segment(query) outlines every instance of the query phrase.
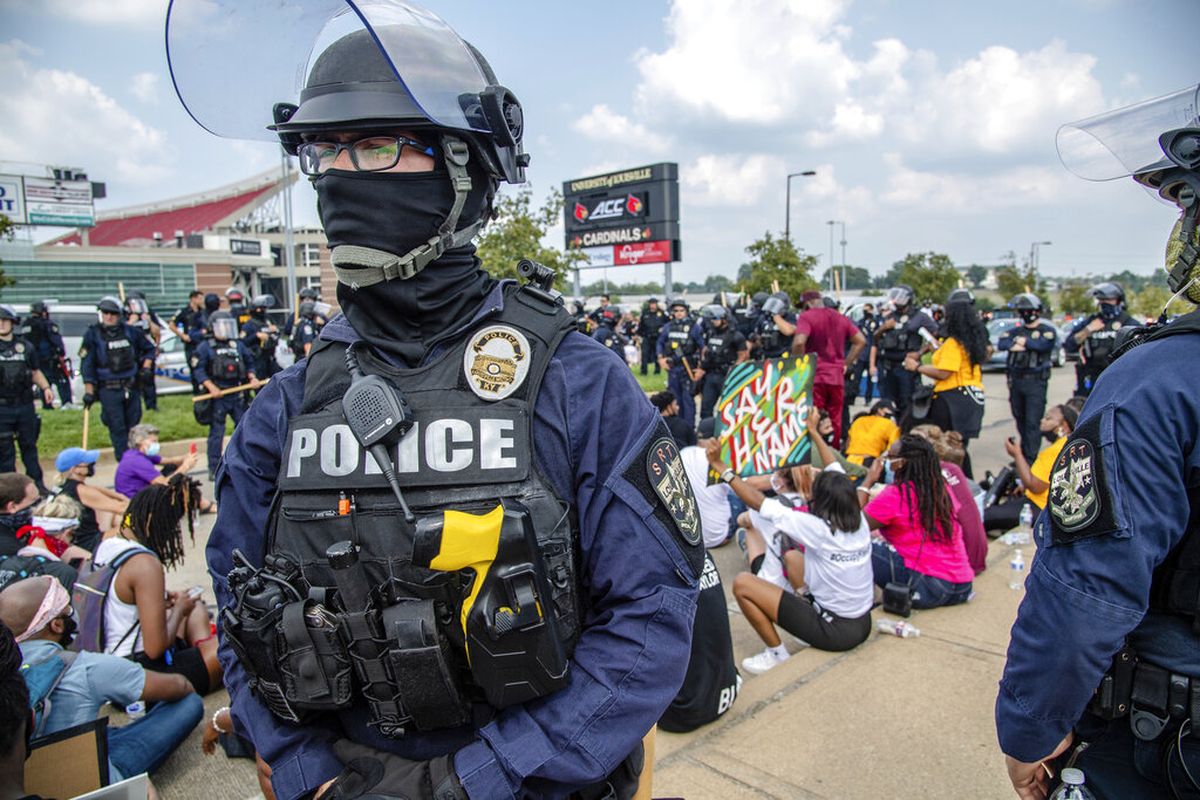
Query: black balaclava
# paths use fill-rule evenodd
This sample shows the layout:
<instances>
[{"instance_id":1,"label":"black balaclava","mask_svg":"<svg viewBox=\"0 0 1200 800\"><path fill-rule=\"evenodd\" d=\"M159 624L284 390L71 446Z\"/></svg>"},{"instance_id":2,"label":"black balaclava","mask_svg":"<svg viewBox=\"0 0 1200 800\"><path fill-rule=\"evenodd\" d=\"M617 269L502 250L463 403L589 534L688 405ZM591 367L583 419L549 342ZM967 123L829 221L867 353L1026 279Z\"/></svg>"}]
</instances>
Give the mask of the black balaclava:
<instances>
[{"instance_id":1,"label":"black balaclava","mask_svg":"<svg viewBox=\"0 0 1200 800\"><path fill-rule=\"evenodd\" d=\"M410 366L416 365L435 338L468 322L495 282L482 270L472 243L445 252L411 278L390 280L355 289L339 281L336 295L345 315L358 334L368 342ZM444 165L439 161L434 171L417 173L377 173L331 170L315 179L319 210L331 250L342 245L357 245L401 256L433 237L453 206L454 192ZM473 184L457 224L458 231L479 220L490 200L492 182L472 161L468 166Z\"/></svg>"}]
</instances>

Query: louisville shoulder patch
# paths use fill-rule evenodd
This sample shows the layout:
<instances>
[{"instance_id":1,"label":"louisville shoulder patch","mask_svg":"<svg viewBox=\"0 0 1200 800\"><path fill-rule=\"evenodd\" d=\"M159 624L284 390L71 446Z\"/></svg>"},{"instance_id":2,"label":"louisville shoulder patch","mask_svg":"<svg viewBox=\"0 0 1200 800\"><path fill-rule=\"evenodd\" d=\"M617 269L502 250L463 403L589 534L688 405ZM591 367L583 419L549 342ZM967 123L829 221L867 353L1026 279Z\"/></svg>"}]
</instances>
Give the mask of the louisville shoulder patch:
<instances>
[{"instance_id":1,"label":"louisville shoulder patch","mask_svg":"<svg viewBox=\"0 0 1200 800\"><path fill-rule=\"evenodd\" d=\"M663 437L654 441L647 452L645 466L648 480L655 493L662 502L688 545L698 545L701 539L701 525L696 501L676 444L672 438Z\"/></svg>"},{"instance_id":2,"label":"louisville shoulder patch","mask_svg":"<svg viewBox=\"0 0 1200 800\"><path fill-rule=\"evenodd\" d=\"M1047 508L1052 526L1052 537L1056 544L1067 544L1082 539L1113 532L1117 529L1114 503L1108 483L1100 439L1100 415L1095 415L1079 426L1065 445L1050 472Z\"/></svg>"},{"instance_id":3,"label":"louisville shoulder patch","mask_svg":"<svg viewBox=\"0 0 1200 800\"><path fill-rule=\"evenodd\" d=\"M464 372L470 388L476 395L485 400L500 400L512 395L524 382L529 372L531 357L529 341L523 333L512 327L504 325L494 325L482 329L473 334L464 354Z\"/></svg>"}]
</instances>

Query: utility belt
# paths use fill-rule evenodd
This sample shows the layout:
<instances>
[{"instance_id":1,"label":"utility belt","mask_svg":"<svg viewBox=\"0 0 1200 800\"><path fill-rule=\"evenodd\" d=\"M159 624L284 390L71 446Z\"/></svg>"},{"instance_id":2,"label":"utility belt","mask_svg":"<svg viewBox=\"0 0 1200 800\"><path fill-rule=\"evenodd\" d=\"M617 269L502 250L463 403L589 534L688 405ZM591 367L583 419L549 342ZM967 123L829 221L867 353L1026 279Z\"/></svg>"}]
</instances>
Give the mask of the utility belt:
<instances>
[{"instance_id":1,"label":"utility belt","mask_svg":"<svg viewBox=\"0 0 1200 800\"><path fill-rule=\"evenodd\" d=\"M1091 713L1105 720L1114 720L1129 715L1132 734L1144 741L1155 740L1167 730L1175 730L1187 720L1200 720L1200 679L1177 674L1146 661L1139 660L1132 649L1125 645L1114 657L1112 665L1102 679L1088 708Z\"/></svg>"},{"instance_id":2,"label":"utility belt","mask_svg":"<svg viewBox=\"0 0 1200 800\"><path fill-rule=\"evenodd\" d=\"M33 398L32 393L27 391L23 396L0 396L0 406L6 407L21 406L27 405L33 403Z\"/></svg>"},{"instance_id":3,"label":"utility belt","mask_svg":"<svg viewBox=\"0 0 1200 800\"><path fill-rule=\"evenodd\" d=\"M1029 369L1009 369L1008 373L1010 378L1015 379L1032 379L1045 380L1049 379L1050 367L1045 368Z\"/></svg>"},{"instance_id":4,"label":"utility belt","mask_svg":"<svg viewBox=\"0 0 1200 800\"><path fill-rule=\"evenodd\" d=\"M129 388L132 384L134 379L133 375L129 378L123 379L103 380L97 381L97 388L111 390L124 390Z\"/></svg>"},{"instance_id":5,"label":"utility belt","mask_svg":"<svg viewBox=\"0 0 1200 800\"><path fill-rule=\"evenodd\" d=\"M556 559L569 553L549 553L554 544L539 546L530 512L521 504L508 499L483 516L450 511L417 517L410 564L398 565L391 577L376 586L369 580L357 546L348 540L334 543L326 551L326 565L337 587L310 586L297 565L281 555L267 555L262 569L254 569L237 550L228 580L235 601L222 612L223 630L250 677L250 687L277 717L298 724L312 713L348 710L359 697L367 701L369 722L387 737L400 737L409 726L424 731L460 726L471 721L471 703L482 701L498 709L557 692L567 681L570 638L565 643L559 625L576 626L575 620L562 621L553 588L574 580ZM479 540L494 542L493 548L479 548ZM489 527L496 538L490 539L483 527Z\"/></svg>"}]
</instances>

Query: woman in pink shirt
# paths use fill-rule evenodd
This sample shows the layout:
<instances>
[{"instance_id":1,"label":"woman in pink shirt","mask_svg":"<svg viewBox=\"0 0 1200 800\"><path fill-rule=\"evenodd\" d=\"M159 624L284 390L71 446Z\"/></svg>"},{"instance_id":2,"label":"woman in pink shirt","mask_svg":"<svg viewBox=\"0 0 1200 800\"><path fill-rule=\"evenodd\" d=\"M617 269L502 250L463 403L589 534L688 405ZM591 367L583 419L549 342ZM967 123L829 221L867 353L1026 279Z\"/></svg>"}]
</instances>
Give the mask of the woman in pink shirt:
<instances>
[{"instance_id":1,"label":"woman in pink shirt","mask_svg":"<svg viewBox=\"0 0 1200 800\"><path fill-rule=\"evenodd\" d=\"M971 594L974 572L967 558L961 526L957 522L956 500L947 487L936 452L931 444L920 436L908 435L900 438L897 455L888 460L896 475L895 483L886 487L865 505L864 510L870 529L879 531L883 539L873 542L872 562L875 584L882 587L889 582L907 584L913 588L913 608L930 608L967 602ZM883 458L874 463L860 493L876 481L884 469Z\"/></svg>"}]
</instances>

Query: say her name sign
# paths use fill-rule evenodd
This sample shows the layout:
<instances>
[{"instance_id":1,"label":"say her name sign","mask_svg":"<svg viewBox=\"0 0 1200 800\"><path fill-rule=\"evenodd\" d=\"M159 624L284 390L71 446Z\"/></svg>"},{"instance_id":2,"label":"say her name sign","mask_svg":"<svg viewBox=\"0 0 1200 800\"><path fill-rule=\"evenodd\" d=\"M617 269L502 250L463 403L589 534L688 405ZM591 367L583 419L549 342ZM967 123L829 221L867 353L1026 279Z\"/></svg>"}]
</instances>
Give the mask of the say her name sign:
<instances>
[{"instance_id":1,"label":"say her name sign","mask_svg":"<svg viewBox=\"0 0 1200 800\"><path fill-rule=\"evenodd\" d=\"M727 376L717 406L717 434L722 442L722 458L741 476L768 474L779 468L809 463L811 445L807 433L806 421L812 401L812 388L817 356L809 354L802 356L790 356L759 362L746 362L736 365Z\"/></svg>"}]
</instances>

